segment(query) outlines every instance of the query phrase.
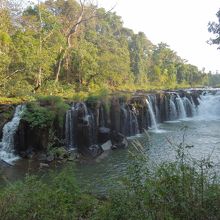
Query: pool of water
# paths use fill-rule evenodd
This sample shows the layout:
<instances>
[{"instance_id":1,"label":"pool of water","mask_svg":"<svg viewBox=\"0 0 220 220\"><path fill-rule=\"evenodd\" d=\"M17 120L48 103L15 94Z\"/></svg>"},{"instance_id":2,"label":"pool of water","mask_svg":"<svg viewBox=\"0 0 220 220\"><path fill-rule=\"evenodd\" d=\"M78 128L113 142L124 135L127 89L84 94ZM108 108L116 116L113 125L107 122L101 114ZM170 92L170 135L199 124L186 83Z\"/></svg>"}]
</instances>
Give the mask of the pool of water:
<instances>
[{"instance_id":1,"label":"pool of water","mask_svg":"<svg viewBox=\"0 0 220 220\"><path fill-rule=\"evenodd\" d=\"M148 132L150 139L144 143L145 152L148 156L150 160L154 161L154 163L160 163L163 161L175 159L174 149L171 145L177 145L183 142L183 135L185 145L194 146L188 150L193 158L200 159L207 157L211 154L211 160L218 164L220 160L220 119L210 120L201 120L201 118L195 117L195 118L173 122L166 122L159 125L159 130L149 130ZM102 192L112 187L117 187L121 177L125 175L128 166L131 161L129 155L129 151L132 146L131 145L128 149L112 151L108 152L105 158L85 164L76 164L76 174L78 181L83 188L86 188L91 191L100 191ZM135 137L143 143L145 139L144 137Z\"/></svg>"}]
</instances>

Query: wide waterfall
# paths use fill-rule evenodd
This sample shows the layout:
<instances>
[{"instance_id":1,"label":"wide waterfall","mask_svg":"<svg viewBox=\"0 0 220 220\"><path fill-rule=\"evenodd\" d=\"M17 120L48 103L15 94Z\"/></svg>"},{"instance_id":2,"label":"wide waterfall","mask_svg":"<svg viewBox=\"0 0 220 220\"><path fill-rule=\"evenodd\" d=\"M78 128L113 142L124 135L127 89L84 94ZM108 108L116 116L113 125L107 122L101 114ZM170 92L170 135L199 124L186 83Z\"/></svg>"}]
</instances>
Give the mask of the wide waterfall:
<instances>
[{"instance_id":1,"label":"wide waterfall","mask_svg":"<svg viewBox=\"0 0 220 220\"><path fill-rule=\"evenodd\" d=\"M14 115L11 121L10 121L4 125L3 129L3 133L2 140L0 143L0 159L1 159L9 163L19 158L14 153L14 136L18 128L21 117L21 115L25 107L22 105L18 105L16 108Z\"/></svg>"}]
</instances>

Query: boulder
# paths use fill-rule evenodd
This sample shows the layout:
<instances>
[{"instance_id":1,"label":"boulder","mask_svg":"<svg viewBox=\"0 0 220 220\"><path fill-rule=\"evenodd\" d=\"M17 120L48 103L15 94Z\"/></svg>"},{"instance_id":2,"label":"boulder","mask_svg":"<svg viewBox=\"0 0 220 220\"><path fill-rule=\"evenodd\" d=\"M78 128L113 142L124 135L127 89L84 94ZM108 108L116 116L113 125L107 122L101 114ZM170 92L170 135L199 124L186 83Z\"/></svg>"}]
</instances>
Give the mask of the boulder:
<instances>
[{"instance_id":1,"label":"boulder","mask_svg":"<svg viewBox=\"0 0 220 220\"><path fill-rule=\"evenodd\" d=\"M126 136L125 136L122 134L118 132L114 131L113 131L110 136L110 141L111 139L112 146L115 146L111 149L120 148L126 148L128 146L128 142Z\"/></svg>"},{"instance_id":2,"label":"boulder","mask_svg":"<svg viewBox=\"0 0 220 220\"><path fill-rule=\"evenodd\" d=\"M92 145L90 147L86 148L85 149L82 153L83 155L88 157L95 158L102 154L104 152L101 146L96 144Z\"/></svg>"},{"instance_id":3,"label":"boulder","mask_svg":"<svg viewBox=\"0 0 220 220\"><path fill-rule=\"evenodd\" d=\"M105 151L107 151L111 149L112 147L112 143L109 139L108 141L101 145L102 149Z\"/></svg>"}]
</instances>

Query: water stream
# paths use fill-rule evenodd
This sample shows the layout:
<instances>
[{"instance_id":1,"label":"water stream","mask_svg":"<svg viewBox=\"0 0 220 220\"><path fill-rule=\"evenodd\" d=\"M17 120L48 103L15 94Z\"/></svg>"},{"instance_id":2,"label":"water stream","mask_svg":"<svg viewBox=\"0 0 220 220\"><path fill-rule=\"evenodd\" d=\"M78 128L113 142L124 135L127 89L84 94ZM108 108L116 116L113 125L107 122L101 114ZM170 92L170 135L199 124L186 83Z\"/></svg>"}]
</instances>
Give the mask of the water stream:
<instances>
[{"instance_id":1,"label":"water stream","mask_svg":"<svg viewBox=\"0 0 220 220\"><path fill-rule=\"evenodd\" d=\"M21 119L21 115L24 109L24 106L22 105L18 105L15 110L14 116L13 116L12 120L5 124L3 128L3 133L2 140L0 143L0 158L8 163L11 163L19 158L19 157L14 154L14 135L16 132L19 125L20 119Z\"/></svg>"},{"instance_id":2,"label":"water stream","mask_svg":"<svg viewBox=\"0 0 220 220\"><path fill-rule=\"evenodd\" d=\"M153 107L152 102L150 98L148 98L147 100L146 98L146 103L147 101L150 116L151 126L152 129L158 130L156 119L155 114L153 110Z\"/></svg>"}]
</instances>

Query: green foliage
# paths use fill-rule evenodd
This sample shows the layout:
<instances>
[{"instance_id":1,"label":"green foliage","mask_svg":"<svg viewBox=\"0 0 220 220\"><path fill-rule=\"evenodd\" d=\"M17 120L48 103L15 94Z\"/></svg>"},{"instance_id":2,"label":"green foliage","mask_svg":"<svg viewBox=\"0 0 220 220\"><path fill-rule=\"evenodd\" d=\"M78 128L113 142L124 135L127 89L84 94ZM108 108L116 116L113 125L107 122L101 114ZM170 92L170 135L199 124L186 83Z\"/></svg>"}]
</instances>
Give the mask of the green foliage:
<instances>
[{"instance_id":1,"label":"green foliage","mask_svg":"<svg viewBox=\"0 0 220 220\"><path fill-rule=\"evenodd\" d=\"M107 12L103 9L97 8L90 4L86 4L82 19L91 17L91 19L85 19L85 22L80 22L76 29L74 25L80 17L80 5L77 1L69 0L51 0L42 2L39 4L28 5L27 8L21 9L15 1L6 4L6 6L0 9L0 95L8 97L18 96L22 97L31 96L35 94L61 96L67 98L73 97L79 100L85 100L92 92L96 93L100 88L105 88L113 91L122 90L133 91L139 89L169 89L207 84L207 74L182 59L164 43L156 45L149 41L145 34L141 32L136 34L131 30L124 27L121 18L113 12ZM216 24L210 24L210 30L214 31L217 27Z\"/></svg>"},{"instance_id":2,"label":"green foliage","mask_svg":"<svg viewBox=\"0 0 220 220\"><path fill-rule=\"evenodd\" d=\"M107 202L102 204L97 211L98 219L107 219L111 220L122 219L192 219L218 219L220 216L219 208L220 200L220 183L212 164L209 158L198 160L193 159L187 154L187 149L194 146L186 146L183 142L178 145L174 145L176 152L176 161L166 162L159 165L150 162L140 143L136 142L133 147L138 151L132 151L131 162L127 176L123 181L122 187L120 191L114 191Z\"/></svg>"},{"instance_id":3,"label":"green foliage","mask_svg":"<svg viewBox=\"0 0 220 220\"><path fill-rule=\"evenodd\" d=\"M22 118L27 121L32 128L36 127L41 128L51 128L51 127L54 122L56 118L58 121L59 126L62 127L65 114L66 111L69 107L63 100L61 97L53 96L48 96L44 97L39 97L37 102L28 103L25 111Z\"/></svg>"},{"instance_id":4,"label":"green foliage","mask_svg":"<svg viewBox=\"0 0 220 220\"><path fill-rule=\"evenodd\" d=\"M49 176L46 181L41 178L34 176L28 176L22 181L9 185L3 189L0 190L0 209L1 219L7 220L16 219L36 219L40 220L45 219L49 220L72 219L82 219L89 218L94 209L97 204L97 202L95 198L91 196L82 194L76 184L73 172L73 169L69 167L64 169L60 172L52 172Z\"/></svg>"},{"instance_id":5,"label":"green foliage","mask_svg":"<svg viewBox=\"0 0 220 220\"><path fill-rule=\"evenodd\" d=\"M22 117L25 121L27 121L29 125L33 128L35 127L42 128L46 128L51 126L55 117L55 116L52 112L48 111L48 109L44 107L39 106L37 103L29 103L28 105L27 103L26 109Z\"/></svg>"},{"instance_id":6,"label":"green foliage","mask_svg":"<svg viewBox=\"0 0 220 220\"><path fill-rule=\"evenodd\" d=\"M214 33L214 37L212 38L210 38L209 42L210 44L219 45L220 43L220 26L219 28L220 20L220 8L216 14L218 21L219 22L209 22L208 27L208 31L212 33L213 35ZM220 48L218 45L218 49Z\"/></svg>"},{"instance_id":7,"label":"green foliage","mask_svg":"<svg viewBox=\"0 0 220 220\"><path fill-rule=\"evenodd\" d=\"M88 95L87 101L90 102L96 102L100 100L101 101L105 101L103 100L107 99L107 97L109 94L109 90L107 89L101 88L103 89L98 90L95 92L93 92L89 94Z\"/></svg>"}]
</instances>

